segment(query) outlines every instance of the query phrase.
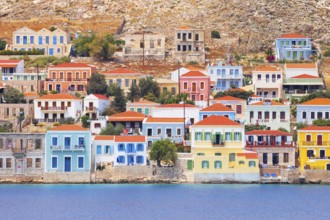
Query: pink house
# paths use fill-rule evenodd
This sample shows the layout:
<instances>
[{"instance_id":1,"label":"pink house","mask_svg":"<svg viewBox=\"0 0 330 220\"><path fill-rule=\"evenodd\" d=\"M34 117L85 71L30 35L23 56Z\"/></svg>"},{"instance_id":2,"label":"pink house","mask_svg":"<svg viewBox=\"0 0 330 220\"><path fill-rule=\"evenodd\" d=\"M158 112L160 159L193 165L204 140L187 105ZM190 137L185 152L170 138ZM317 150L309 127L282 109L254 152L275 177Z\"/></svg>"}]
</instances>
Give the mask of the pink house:
<instances>
[{"instance_id":1,"label":"pink house","mask_svg":"<svg viewBox=\"0 0 330 220\"><path fill-rule=\"evenodd\" d=\"M190 71L180 76L180 93L187 93L189 98L190 99L194 101L196 105L205 107L207 105L210 93L210 77L198 71Z\"/></svg>"}]
</instances>

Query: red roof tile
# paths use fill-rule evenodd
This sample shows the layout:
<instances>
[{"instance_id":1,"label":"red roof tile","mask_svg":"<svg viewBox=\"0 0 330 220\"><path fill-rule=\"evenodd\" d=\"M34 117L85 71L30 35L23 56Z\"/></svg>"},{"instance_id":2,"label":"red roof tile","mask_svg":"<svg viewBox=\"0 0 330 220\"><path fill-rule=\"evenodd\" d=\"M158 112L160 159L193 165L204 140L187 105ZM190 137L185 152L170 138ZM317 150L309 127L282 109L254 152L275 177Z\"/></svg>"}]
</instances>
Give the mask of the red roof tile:
<instances>
[{"instance_id":1,"label":"red roof tile","mask_svg":"<svg viewBox=\"0 0 330 220\"><path fill-rule=\"evenodd\" d=\"M206 75L199 71L190 71L186 73L182 75L180 76L182 77L207 77Z\"/></svg>"},{"instance_id":2,"label":"red roof tile","mask_svg":"<svg viewBox=\"0 0 330 220\"><path fill-rule=\"evenodd\" d=\"M302 103L300 104L298 105L330 105L330 99L326 98L316 98Z\"/></svg>"},{"instance_id":3,"label":"red roof tile","mask_svg":"<svg viewBox=\"0 0 330 220\"><path fill-rule=\"evenodd\" d=\"M290 69L291 68L308 68L310 69L317 68L317 67L316 63L289 63L285 64L285 67Z\"/></svg>"},{"instance_id":4,"label":"red roof tile","mask_svg":"<svg viewBox=\"0 0 330 220\"><path fill-rule=\"evenodd\" d=\"M281 71L281 70L274 66L259 66L261 67L257 67L252 70L255 71L262 71L263 73L263 71L267 72L265 71L270 72Z\"/></svg>"},{"instance_id":5,"label":"red roof tile","mask_svg":"<svg viewBox=\"0 0 330 220\"><path fill-rule=\"evenodd\" d=\"M147 116L147 115L140 113L132 111L125 111L127 112L123 112L115 114L109 116L108 121L114 122L115 121L143 121Z\"/></svg>"},{"instance_id":6,"label":"red roof tile","mask_svg":"<svg viewBox=\"0 0 330 220\"><path fill-rule=\"evenodd\" d=\"M146 137L144 136L115 136L115 142L146 142Z\"/></svg>"},{"instance_id":7,"label":"red roof tile","mask_svg":"<svg viewBox=\"0 0 330 220\"><path fill-rule=\"evenodd\" d=\"M98 135L94 137L94 141L95 140L105 141L114 140L114 137L116 136L112 135Z\"/></svg>"},{"instance_id":8,"label":"red roof tile","mask_svg":"<svg viewBox=\"0 0 330 220\"><path fill-rule=\"evenodd\" d=\"M237 156L245 156L246 159L258 159L258 154L256 153L237 153Z\"/></svg>"},{"instance_id":9,"label":"red roof tile","mask_svg":"<svg viewBox=\"0 0 330 220\"><path fill-rule=\"evenodd\" d=\"M198 122L194 125L192 126L199 125L240 125L240 124L236 122L231 120L228 118L224 116L219 116L211 115L203 120Z\"/></svg>"},{"instance_id":10,"label":"red roof tile","mask_svg":"<svg viewBox=\"0 0 330 220\"><path fill-rule=\"evenodd\" d=\"M22 60L0 60L0 64L9 64L7 63L13 64L13 63L17 64Z\"/></svg>"},{"instance_id":11,"label":"red roof tile","mask_svg":"<svg viewBox=\"0 0 330 220\"><path fill-rule=\"evenodd\" d=\"M294 77L291 78L298 78L299 80L299 78L303 79L310 78L320 78L318 77L306 74L302 74Z\"/></svg>"},{"instance_id":12,"label":"red roof tile","mask_svg":"<svg viewBox=\"0 0 330 220\"><path fill-rule=\"evenodd\" d=\"M278 102L272 101L271 100L271 105L268 106L281 105L285 105L283 104ZM249 105L257 105L261 106L262 105L266 106L268 105L263 105L265 104L263 103L267 101L262 101L260 102L259 102L252 104Z\"/></svg>"},{"instance_id":13,"label":"red roof tile","mask_svg":"<svg viewBox=\"0 0 330 220\"><path fill-rule=\"evenodd\" d=\"M149 116L146 120L146 122L161 123L182 123L184 122L184 118L163 118L153 117Z\"/></svg>"},{"instance_id":14,"label":"red roof tile","mask_svg":"<svg viewBox=\"0 0 330 220\"><path fill-rule=\"evenodd\" d=\"M325 130L323 131L328 131L330 130L330 126L310 126L303 128L298 130L298 131L303 130L308 130L312 131L315 130L320 131Z\"/></svg>"},{"instance_id":15,"label":"red roof tile","mask_svg":"<svg viewBox=\"0 0 330 220\"><path fill-rule=\"evenodd\" d=\"M50 66L49 68L91 68L93 67L85 63L61 63L63 64L58 64L54 66Z\"/></svg>"},{"instance_id":16,"label":"red roof tile","mask_svg":"<svg viewBox=\"0 0 330 220\"><path fill-rule=\"evenodd\" d=\"M246 100L238 98L231 96L224 96L222 97L214 98L214 100L235 100L244 101Z\"/></svg>"},{"instance_id":17,"label":"red roof tile","mask_svg":"<svg viewBox=\"0 0 330 220\"><path fill-rule=\"evenodd\" d=\"M184 108L182 107L189 108L197 108L199 107L191 104L165 104L163 105L158 106L155 108Z\"/></svg>"},{"instance_id":18,"label":"red roof tile","mask_svg":"<svg viewBox=\"0 0 330 220\"><path fill-rule=\"evenodd\" d=\"M191 27L184 25L179 27L178 28L178 29L182 30L193 29Z\"/></svg>"},{"instance_id":19,"label":"red roof tile","mask_svg":"<svg viewBox=\"0 0 330 220\"><path fill-rule=\"evenodd\" d=\"M227 107L224 105L220 103L215 103L217 104L214 104L205 108L200 110L201 112L218 111L233 111L232 109Z\"/></svg>"},{"instance_id":20,"label":"red roof tile","mask_svg":"<svg viewBox=\"0 0 330 220\"><path fill-rule=\"evenodd\" d=\"M309 38L309 37L294 33L290 33L292 34L284 34L281 36L277 38Z\"/></svg>"},{"instance_id":21,"label":"red roof tile","mask_svg":"<svg viewBox=\"0 0 330 220\"><path fill-rule=\"evenodd\" d=\"M44 95L39 98L38 97L38 101L40 99L62 99L60 100L64 99L62 100L72 99L79 100L81 99L75 96L73 96L69 94L47 94L45 95Z\"/></svg>"},{"instance_id":22,"label":"red roof tile","mask_svg":"<svg viewBox=\"0 0 330 220\"><path fill-rule=\"evenodd\" d=\"M137 72L129 69L123 68L118 68L116 69L109 70L106 72L101 73L103 74L141 74Z\"/></svg>"},{"instance_id":23,"label":"red roof tile","mask_svg":"<svg viewBox=\"0 0 330 220\"><path fill-rule=\"evenodd\" d=\"M244 133L247 135L265 135L282 136L292 136L292 134L289 134L291 133L275 130L254 130Z\"/></svg>"},{"instance_id":24,"label":"red roof tile","mask_svg":"<svg viewBox=\"0 0 330 220\"><path fill-rule=\"evenodd\" d=\"M144 100L140 100L135 102L129 103L131 104L135 104L140 105L138 104L142 105L140 104L147 105L161 105L159 103L153 102L143 99Z\"/></svg>"},{"instance_id":25,"label":"red roof tile","mask_svg":"<svg viewBox=\"0 0 330 220\"><path fill-rule=\"evenodd\" d=\"M90 130L88 128L84 128L80 126L73 124L63 124L65 125L55 126L50 130L59 131L86 131Z\"/></svg>"},{"instance_id":26,"label":"red roof tile","mask_svg":"<svg viewBox=\"0 0 330 220\"><path fill-rule=\"evenodd\" d=\"M109 100L110 99L105 96L101 94L92 94L99 99L105 100Z\"/></svg>"}]
</instances>

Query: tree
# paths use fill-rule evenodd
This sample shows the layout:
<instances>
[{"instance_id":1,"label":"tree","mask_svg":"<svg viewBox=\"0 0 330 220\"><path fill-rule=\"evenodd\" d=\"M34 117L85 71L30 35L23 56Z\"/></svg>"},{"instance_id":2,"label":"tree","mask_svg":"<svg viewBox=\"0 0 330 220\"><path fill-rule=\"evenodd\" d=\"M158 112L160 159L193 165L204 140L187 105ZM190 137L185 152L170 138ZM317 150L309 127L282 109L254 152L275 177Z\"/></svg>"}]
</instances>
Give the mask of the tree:
<instances>
[{"instance_id":1,"label":"tree","mask_svg":"<svg viewBox=\"0 0 330 220\"><path fill-rule=\"evenodd\" d=\"M164 139L166 140L159 140L153 143L151 147L151 149L149 153L149 156L151 160L156 160L157 162L157 166L161 167L161 162L168 163L172 163L174 164L177 158L177 146L168 139Z\"/></svg>"},{"instance_id":2,"label":"tree","mask_svg":"<svg viewBox=\"0 0 330 220\"><path fill-rule=\"evenodd\" d=\"M133 102L141 97L141 95L139 87L134 83L132 83L130 87L129 91L127 95L127 99L132 102Z\"/></svg>"},{"instance_id":3,"label":"tree","mask_svg":"<svg viewBox=\"0 0 330 220\"><path fill-rule=\"evenodd\" d=\"M9 103L21 103L25 102L24 97L24 95L18 90L12 87L6 86L6 87L3 94L4 102Z\"/></svg>"},{"instance_id":4,"label":"tree","mask_svg":"<svg viewBox=\"0 0 330 220\"><path fill-rule=\"evenodd\" d=\"M245 132L247 132L255 130L265 130L267 126L265 125L256 125L250 124L252 125L245 125Z\"/></svg>"},{"instance_id":5,"label":"tree","mask_svg":"<svg viewBox=\"0 0 330 220\"><path fill-rule=\"evenodd\" d=\"M96 73L92 74L89 83L86 88L87 92L87 94L106 94L107 92L108 87L105 80L105 76L101 74Z\"/></svg>"},{"instance_id":6,"label":"tree","mask_svg":"<svg viewBox=\"0 0 330 220\"><path fill-rule=\"evenodd\" d=\"M284 128L280 127L279 129L278 127L278 131L287 132L288 132L288 130Z\"/></svg>"},{"instance_id":7,"label":"tree","mask_svg":"<svg viewBox=\"0 0 330 220\"><path fill-rule=\"evenodd\" d=\"M102 112L102 116L107 116L118 113L118 111L112 106L109 107Z\"/></svg>"},{"instance_id":8,"label":"tree","mask_svg":"<svg viewBox=\"0 0 330 220\"><path fill-rule=\"evenodd\" d=\"M111 102L112 107L118 111L118 112L122 112L126 111L126 99L123 89L121 89L118 85L115 91L114 97L115 95L115 97L112 103Z\"/></svg>"},{"instance_id":9,"label":"tree","mask_svg":"<svg viewBox=\"0 0 330 220\"><path fill-rule=\"evenodd\" d=\"M271 48L269 48L265 51L266 55L266 60L270 63L274 62L275 58L273 51L273 49Z\"/></svg>"},{"instance_id":10,"label":"tree","mask_svg":"<svg viewBox=\"0 0 330 220\"><path fill-rule=\"evenodd\" d=\"M111 123L109 123L106 127L101 130L100 135L119 135L123 132L124 126L121 124L117 125L119 126L113 127L115 126Z\"/></svg>"},{"instance_id":11,"label":"tree","mask_svg":"<svg viewBox=\"0 0 330 220\"><path fill-rule=\"evenodd\" d=\"M2 40L0 40L0 50L4 50L6 46L6 41Z\"/></svg>"},{"instance_id":12,"label":"tree","mask_svg":"<svg viewBox=\"0 0 330 220\"><path fill-rule=\"evenodd\" d=\"M330 120L322 119L318 119L313 121L313 125L318 126L330 126Z\"/></svg>"},{"instance_id":13,"label":"tree","mask_svg":"<svg viewBox=\"0 0 330 220\"><path fill-rule=\"evenodd\" d=\"M317 91L313 92L310 94L306 96L304 96L300 99L300 103L301 103L317 98L330 98L330 90L326 90L328 91Z\"/></svg>"},{"instance_id":14,"label":"tree","mask_svg":"<svg viewBox=\"0 0 330 220\"><path fill-rule=\"evenodd\" d=\"M89 128L90 126L90 122L88 122L89 118L89 117L85 115L81 117L82 126L85 128Z\"/></svg>"},{"instance_id":15,"label":"tree","mask_svg":"<svg viewBox=\"0 0 330 220\"><path fill-rule=\"evenodd\" d=\"M118 85L114 83L112 85L111 83L108 87L107 94L109 96L115 96Z\"/></svg>"},{"instance_id":16,"label":"tree","mask_svg":"<svg viewBox=\"0 0 330 220\"><path fill-rule=\"evenodd\" d=\"M232 96L238 98L240 98L246 100L252 95L253 95L253 92L251 91L245 91L241 89L230 89L232 90L228 90L223 92L221 91L217 93L214 97L215 98L226 96Z\"/></svg>"},{"instance_id":17,"label":"tree","mask_svg":"<svg viewBox=\"0 0 330 220\"><path fill-rule=\"evenodd\" d=\"M153 80L153 77L148 76L148 77L140 79L139 82L139 86L141 94L142 97L146 96L149 93L153 94L156 98L159 98L160 94L160 88L157 82Z\"/></svg>"},{"instance_id":18,"label":"tree","mask_svg":"<svg viewBox=\"0 0 330 220\"><path fill-rule=\"evenodd\" d=\"M214 39L220 39L221 38L220 35L219 31L215 30L214 29L211 33L211 38Z\"/></svg>"},{"instance_id":19,"label":"tree","mask_svg":"<svg viewBox=\"0 0 330 220\"><path fill-rule=\"evenodd\" d=\"M144 100L145 99L152 102L156 102L157 101L157 97L152 93L150 91L148 94L144 96Z\"/></svg>"},{"instance_id":20,"label":"tree","mask_svg":"<svg viewBox=\"0 0 330 220\"><path fill-rule=\"evenodd\" d=\"M114 54L116 50L116 46L108 41L107 38L108 37L100 36L95 37L93 40L89 45L89 50L90 56L92 56L96 59L105 61L110 59L113 54Z\"/></svg>"},{"instance_id":21,"label":"tree","mask_svg":"<svg viewBox=\"0 0 330 220\"><path fill-rule=\"evenodd\" d=\"M90 56L90 49L89 44L94 40L95 36L95 34L90 34L92 35L79 35L77 39L76 37L73 41L74 47L76 52L78 56L82 56L85 57Z\"/></svg>"},{"instance_id":22,"label":"tree","mask_svg":"<svg viewBox=\"0 0 330 220\"><path fill-rule=\"evenodd\" d=\"M293 141L297 141L297 130L301 129L308 126L306 125L308 124L301 122L297 123L296 123L294 127L293 140Z\"/></svg>"}]
</instances>

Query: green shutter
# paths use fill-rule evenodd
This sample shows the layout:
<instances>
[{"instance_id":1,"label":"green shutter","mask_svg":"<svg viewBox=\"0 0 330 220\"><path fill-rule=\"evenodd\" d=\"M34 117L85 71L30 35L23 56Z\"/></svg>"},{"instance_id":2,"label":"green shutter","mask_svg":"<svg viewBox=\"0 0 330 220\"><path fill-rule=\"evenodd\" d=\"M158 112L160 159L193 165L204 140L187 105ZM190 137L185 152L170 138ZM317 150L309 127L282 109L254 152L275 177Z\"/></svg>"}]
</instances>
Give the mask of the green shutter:
<instances>
[{"instance_id":1,"label":"green shutter","mask_svg":"<svg viewBox=\"0 0 330 220\"><path fill-rule=\"evenodd\" d=\"M209 161L207 161L207 168L209 168Z\"/></svg>"},{"instance_id":2,"label":"green shutter","mask_svg":"<svg viewBox=\"0 0 330 220\"><path fill-rule=\"evenodd\" d=\"M130 108L130 111L134 111L134 108Z\"/></svg>"},{"instance_id":3,"label":"green shutter","mask_svg":"<svg viewBox=\"0 0 330 220\"><path fill-rule=\"evenodd\" d=\"M242 139L242 133L240 131L239 136L240 140L239 138L240 142Z\"/></svg>"},{"instance_id":4,"label":"green shutter","mask_svg":"<svg viewBox=\"0 0 330 220\"><path fill-rule=\"evenodd\" d=\"M230 140L233 141L233 133L231 131L230 136Z\"/></svg>"},{"instance_id":5,"label":"green shutter","mask_svg":"<svg viewBox=\"0 0 330 220\"><path fill-rule=\"evenodd\" d=\"M195 142L197 139L197 132L195 132Z\"/></svg>"},{"instance_id":6,"label":"green shutter","mask_svg":"<svg viewBox=\"0 0 330 220\"><path fill-rule=\"evenodd\" d=\"M145 108L145 114L148 115L149 115L149 108Z\"/></svg>"},{"instance_id":7,"label":"green shutter","mask_svg":"<svg viewBox=\"0 0 330 220\"><path fill-rule=\"evenodd\" d=\"M223 134L220 133L220 142L223 142Z\"/></svg>"},{"instance_id":8,"label":"green shutter","mask_svg":"<svg viewBox=\"0 0 330 220\"><path fill-rule=\"evenodd\" d=\"M214 161L214 168L216 168L216 162L218 161Z\"/></svg>"},{"instance_id":9,"label":"green shutter","mask_svg":"<svg viewBox=\"0 0 330 220\"><path fill-rule=\"evenodd\" d=\"M211 139L212 143L216 143L215 142L216 135L214 134L212 134L212 138Z\"/></svg>"},{"instance_id":10,"label":"green shutter","mask_svg":"<svg viewBox=\"0 0 330 220\"><path fill-rule=\"evenodd\" d=\"M193 161L192 160L188 160L187 162L188 170L192 170L193 168Z\"/></svg>"},{"instance_id":11,"label":"green shutter","mask_svg":"<svg viewBox=\"0 0 330 220\"><path fill-rule=\"evenodd\" d=\"M204 132L201 132L201 139L203 142L204 138Z\"/></svg>"}]
</instances>

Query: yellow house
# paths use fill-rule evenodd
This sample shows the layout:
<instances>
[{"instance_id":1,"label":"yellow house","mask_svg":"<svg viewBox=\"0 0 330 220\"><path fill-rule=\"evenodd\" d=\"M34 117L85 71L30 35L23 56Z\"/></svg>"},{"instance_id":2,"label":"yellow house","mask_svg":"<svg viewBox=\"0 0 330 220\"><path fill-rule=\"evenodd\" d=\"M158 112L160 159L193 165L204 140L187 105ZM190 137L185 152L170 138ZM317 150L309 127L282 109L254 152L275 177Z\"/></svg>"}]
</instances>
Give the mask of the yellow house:
<instances>
[{"instance_id":1,"label":"yellow house","mask_svg":"<svg viewBox=\"0 0 330 220\"><path fill-rule=\"evenodd\" d=\"M191 133L191 145L193 160L188 161L188 170L193 170L195 182L239 181L242 182L251 182L260 180L258 155L255 152L244 150L244 127L245 126L231 120L224 116L218 116L212 115L190 127Z\"/></svg>"},{"instance_id":2,"label":"yellow house","mask_svg":"<svg viewBox=\"0 0 330 220\"><path fill-rule=\"evenodd\" d=\"M300 166L302 170L309 169L326 170L330 170L330 126L309 126L298 130L298 138L299 160Z\"/></svg>"},{"instance_id":3,"label":"yellow house","mask_svg":"<svg viewBox=\"0 0 330 220\"><path fill-rule=\"evenodd\" d=\"M158 84L160 88L160 91L163 93L171 93L173 95L177 95L178 93L178 82L172 80L160 78L158 79L156 79L156 81Z\"/></svg>"}]
</instances>

